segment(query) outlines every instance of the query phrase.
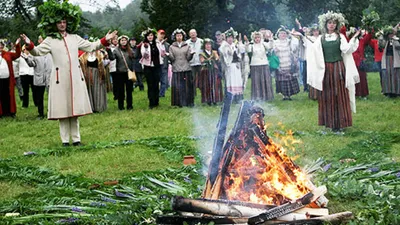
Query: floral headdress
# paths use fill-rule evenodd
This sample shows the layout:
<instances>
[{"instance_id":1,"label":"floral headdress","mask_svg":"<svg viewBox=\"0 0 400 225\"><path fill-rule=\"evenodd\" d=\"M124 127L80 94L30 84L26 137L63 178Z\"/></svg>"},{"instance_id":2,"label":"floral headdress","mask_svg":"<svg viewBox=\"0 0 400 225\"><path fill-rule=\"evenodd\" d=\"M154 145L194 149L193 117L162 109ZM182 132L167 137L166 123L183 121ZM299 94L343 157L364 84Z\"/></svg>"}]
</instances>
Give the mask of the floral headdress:
<instances>
[{"instance_id":1,"label":"floral headdress","mask_svg":"<svg viewBox=\"0 0 400 225\"><path fill-rule=\"evenodd\" d=\"M319 30L319 28L318 24L312 24L310 27L310 32L315 32L313 31Z\"/></svg>"},{"instance_id":2,"label":"floral headdress","mask_svg":"<svg viewBox=\"0 0 400 225\"><path fill-rule=\"evenodd\" d=\"M282 32L286 32L287 34L291 34L290 33L285 26L281 25L281 26L277 31L275 34L275 38L278 38L279 33Z\"/></svg>"},{"instance_id":3,"label":"floral headdress","mask_svg":"<svg viewBox=\"0 0 400 225\"><path fill-rule=\"evenodd\" d=\"M78 30L81 18L82 12L79 6L67 2L69 1L65 1L61 4L54 0L48 0L41 5L38 9L42 15L41 21L38 25L38 27L42 32L43 34L61 39L61 35L58 31L56 24L62 20L66 20L67 24L66 32L70 33L74 33Z\"/></svg>"},{"instance_id":4,"label":"floral headdress","mask_svg":"<svg viewBox=\"0 0 400 225\"><path fill-rule=\"evenodd\" d=\"M204 38L206 39L203 39L202 47L203 51L205 49L205 45L208 43L210 43L212 46L214 43L214 41L213 40L209 38Z\"/></svg>"},{"instance_id":5,"label":"floral headdress","mask_svg":"<svg viewBox=\"0 0 400 225\"><path fill-rule=\"evenodd\" d=\"M156 29L152 28L148 28L141 33L141 37L145 38L151 33L156 36L157 32ZM129 38L128 39L129 41Z\"/></svg>"},{"instance_id":6,"label":"floral headdress","mask_svg":"<svg viewBox=\"0 0 400 225\"><path fill-rule=\"evenodd\" d=\"M95 42L99 40L100 39L96 37L92 37L92 36L88 38L88 41L91 42Z\"/></svg>"},{"instance_id":7,"label":"floral headdress","mask_svg":"<svg viewBox=\"0 0 400 225\"><path fill-rule=\"evenodd\" d=\"M172 39L174 40L176 39L176 35L178 34L182 34L183 35L183 39L186 39L186 34L184 30L179 28L177 28L172 34Z\"/></svg>"},{"instance_id":8,"label":"floral headdress","mask_svg":"<svg viewBox=\"0 0 400 225\"><path fill-rule=\"evenodd\" d=\"M388 25L385 26L376 33L376 37L378 37L382 36L386 38L389 34L393 34L395 30L394 29L392 26Z\"/></svg>"},{"instance_id":9,"label":"floral headdress","mask_svg":"<svg viewBox=\"0 0 400 225\"><path fill-rule=\"evenodd\" d=\"M258 36L262 37L260 38L263 39L263 34L262 33L258 31L255 31L251 33L251 38L253 42L255 41L255 37Z\"/></svg>"},{"instance_id":10,"label":"floral headdress","mask_svg":"<svg viewBox=\"0 0 400 225\"><path fill-rule=\"evenodd\" d=\"M318 17L320 30L326 32L327 30L326 25L329 20L331 20L336 21L337 25L336 29L337 27L338 31L340 27L344 26L347 22L342 13L336 13L332 11L328 11L328 12L319 16Z\"/></svg>"},{"instance_id":11,"label":"floral headdress","mask_svg":"<svg viewBox=\"0 0 400 225\"><path fill-rule=\"evenodd\" d=\"M129 39L130 38L126 35L122 35L118 37L118 41L119 41L123 38L127 39L128 41Z\"/></svg>"},{"instance_id":12,"label":"floral headdress","mask_svg":"<svg viewBox=\"0 0 400 225\"><path fill-rule=\"evenodd\" d=\"M228 28L228 30L224 32L226 38L230 36L233 36L231 37L235 38L239 35L238 34L231 26L229 30Z\"/></svg>"}]
</instances>

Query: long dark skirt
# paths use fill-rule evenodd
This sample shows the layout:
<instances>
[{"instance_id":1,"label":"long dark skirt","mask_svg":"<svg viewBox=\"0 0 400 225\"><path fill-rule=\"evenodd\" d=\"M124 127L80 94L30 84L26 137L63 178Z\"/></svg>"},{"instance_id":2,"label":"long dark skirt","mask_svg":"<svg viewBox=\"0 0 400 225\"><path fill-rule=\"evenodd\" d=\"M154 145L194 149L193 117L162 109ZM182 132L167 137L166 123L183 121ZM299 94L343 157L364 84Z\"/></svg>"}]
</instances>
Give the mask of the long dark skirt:
<instances>
[{"instance_id":1,"label":"long dark skirt","mask_svg":"<svg viewBox=\"0 0 400 225\"><path fill-rule=\"evenodd\" d=\"M319 91L318 90L314 88L309 85L308 90L309 88L309 95L308 93L309 99L314 100L318 100Z\"/></svg>"},{"instance_id":2,"label":"long dark skirt","mask_svg":"<svg viewBox=\"0 0 400 225\"><path fill-rule=\"evenodd\" d=\"M202 103L207 103L209 104L213 103L222 102L223 100L223 90L222 86L221 79L218 75L218 70L214 69L210 66L204 66L202 70L198 79L199 83L199 87L201 91L201 99Z\"/></svg>"},{"instance_id":3,"label":"long dark skirt","mask_svg":"<svg viewBox=\"0 0 400 225\"><path fill-rule=\"evenodd\" d=\"M349 95L348 89L345 86L345 69L343 61L332 63L325 63L325 73L323 83L323 90L319 94L318 102L319 104L319 125L334 129L339 129L347 127L352 126L352 119Z\"/></svg>"},{"instance_id":4,"label":"long dark skirt","mask_svg":"<svg viewBox=\"0 0 400 225\"><path fill-rule=\"evenodd\" d=\"M250 71L252 84L251 89L251 99L254 100L265 100L263 101L273 100L274 98L273 90L272 85L272 78L270 74L270 70L268 65L261 65L259 66L250 66Z\"/></svg>"},{"instance_id":5,"label":"long dark skirt","mask_svg":"<svg viewBox=\"0 0 400 225\"><path fill-rule=\"evenodd\" d=\"M365 97L369 95L368 83L367 78L367 73L363 70L359 70L361 69L357 68L358 70L360 81L360 82L356 84L356 96Z\"/></svg>"},{"instance_id":6,"label":"long dark skirt","mask_svg":"<svg viewBox=\"0 0 400 225\"><path fill-rule=\"evenodd\" d=\"M0 78L0 117L3 116L10 116L12 115L10 109L10 98L11 100L9 87L10 83L10 78Z\"/></svg>"},{"instance_id":7,"label":"long dark skirt","mask_svg":"<svg viewBox=\"0 0 400 225\"><path fill-rule=\"evenodd\" d=\"M107 108L107 96L106 83L100 76L99 71L97 68L89 67L88 68L87 74L85 74L86 79L86 83L88 91L89 98L91 105L92 111L95 112L102 112L106 110Z\"/></svg>"},{"instance_id":8,"label":"long dark skirt","mask_svg":"<svg viewBox=\"0 0 400 225\"><path fill-rule=\"evenodd\" d=\"M382 84L383 94L388 95L400 95L400 68L394 68L393 61L393 56L386 56L386 69L382 69Z\"/></svg>"},{"instance_id":9,"label":"long dark skirt","mask_svg":"<svg viewBox=\"0 0 400 225\"><path fill-rule=\"evenodd\" d=\"M280 93L285 96L289 97L296 94L300 92L299 84L297 78L293 76L290 72L290 70L280 70L282 71L277 71L276 76L276 93Z\"/></svg>"},{"instance_id":10,"label":"long dark skirt","mask_svg":"<svg viewBox=\"0 0 400 225\"><path fill-rule=\"evenodd\" d=\"M194 106L194 90L195 92L194 85L194 78L191 71L187 71L183 72L174 72L172 76L171 89L172 91L171 96L171 105L174 106Z\"/></svg>"}]
</instances>

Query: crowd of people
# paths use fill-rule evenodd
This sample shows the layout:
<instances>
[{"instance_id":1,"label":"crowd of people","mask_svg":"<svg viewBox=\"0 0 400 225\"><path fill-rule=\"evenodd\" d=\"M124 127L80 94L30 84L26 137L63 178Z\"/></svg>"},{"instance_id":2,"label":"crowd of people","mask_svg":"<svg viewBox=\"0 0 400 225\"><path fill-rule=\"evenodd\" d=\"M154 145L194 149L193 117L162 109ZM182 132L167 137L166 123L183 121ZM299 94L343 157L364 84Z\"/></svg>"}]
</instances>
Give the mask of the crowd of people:
<instances>
[{"instance_id":1,"label":"crowd of people","mask_svg":"<svg viewBox=\"0 0 400 225\"><path fill-rule=\"evenodd\" d=\"M371 45L375 54L375 60L380 66L382 93L389 97L400 96L400 42L396 35L397 26L384 29L378 39L373 39L373 30L346 29L343 14L329 12L319 17L319 24L304 28L298 20L296 29L289 30L282 26L274 35L271 30L263 29L251 33L250 39L231 28L224 32L216 31L214 40L207 38L199 38L196 29L190 29L188 38L185 31L178 28L171 34L173 42L169 44L164 30L147 29L142 32L141 40L123 35L118 36L116 31L107 33L100 41L93 38L82 38L68 30L67 22L65 18L50 24L58 29L60 37L39 38L37 47L27 36L23 35L7 51L5 42L0 42L0 116L16 116L15 86L22 101L22 107L29 107L29 89L32 89L34 105L38 107L38 118L45 118L43 103L45 90L48 86L48 119L60 120L60 135L64 146L68 146L71 138L74 145L80 145L80 138L78 117L95 112L99 113L108 109L107 92L112 91L119 110L132 110L134 106L132 92L136 87L143 91L145 82L147 86L148 106L152 109L159 106L160 98L165 97L166 91L171 86L171 106L186 107L193 107L197 88L201 93L201 103L211 105L215 105L223 101L225 95L232 96L233 102L238 103L243 99L243 95L249 76L251 80L251 101L270 101L274 99L274 92L282 95L284 100L292 100L293 96L299 93L302 85L304 91L309 93L310 99L318 100L319 124L337 131L352 125L352 111L356 112L355 101L356 96L366 98L369 94L365 66L365 48ZM130 70L136 72L136 80L132 80L128 74ZM60 12L64 17L68 18L68 12ZM21 50L21 38L25 43ZM275 77L275 89L273 83Z\"/></svg>"}]
</instances>

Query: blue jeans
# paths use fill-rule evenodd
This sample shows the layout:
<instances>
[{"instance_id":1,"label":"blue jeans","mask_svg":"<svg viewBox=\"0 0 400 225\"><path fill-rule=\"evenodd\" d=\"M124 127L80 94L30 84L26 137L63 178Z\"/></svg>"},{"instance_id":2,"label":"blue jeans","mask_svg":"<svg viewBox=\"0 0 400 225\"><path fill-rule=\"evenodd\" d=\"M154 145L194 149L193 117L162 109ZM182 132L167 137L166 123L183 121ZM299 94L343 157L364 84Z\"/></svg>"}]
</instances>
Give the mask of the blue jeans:
<instances>
[{"instance_id":1,"label":"blue jeans","mask_svg":"<svg viewBox=\"0 0 400 225\"><path fill-rule=\"evenodd\" d=\"M164 97L165 95L165 93L169 86L168 83L168 67L164 68L165 67L161 68L160 77L160 90L159 95L160 97Z\"/></svg>"}]
</instances>

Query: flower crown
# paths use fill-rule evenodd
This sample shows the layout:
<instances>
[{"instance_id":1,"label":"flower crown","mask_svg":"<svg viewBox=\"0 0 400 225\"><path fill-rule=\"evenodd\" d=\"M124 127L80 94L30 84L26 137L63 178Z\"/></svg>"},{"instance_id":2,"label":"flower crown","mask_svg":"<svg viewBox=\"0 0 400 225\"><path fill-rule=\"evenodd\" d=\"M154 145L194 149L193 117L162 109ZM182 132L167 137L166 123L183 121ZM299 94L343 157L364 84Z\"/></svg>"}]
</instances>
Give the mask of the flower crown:
<instances>
[{"instance_id":1,"label":"flower crown","mask_svg":"<svg viewBox=\"0 0 400 225\"><path fill-rule=\"evenodd\" d=\"M261 36L261 40L263 38L263 34L262 33L258 31L255 31L251 33L251 37L252 41L254 41L256 36L259 35L257 36Z\"/></svg>"},{"instance_id":2,"label":"flower crown","mask_svg":"<svg viewBox=\"0 0 400 225\"><path fill-rule=\"evenodd\" d=\"M277 31L275 34L275 38L278 38L279 33L282 31L288 33L286 34L290 34L290 33L286 27L282 25L281 26Z\"/></svg>"},{"instance_id":3,"label":"flower crown","mask_svg":"<svg viewBox=\"0 0 400 225\"><path fill-rule=\"evenodd\" d=\"M376 37L378 37L382 36L386 37L390 34L394 33L394 28L392 26L388 25L385 26L376 33Z\"/></svg>"},{"instance_id":4,"label":"flower crown","mask_svg":"<svg viewBox=\"0 0 400 225\"><path fill-rule=\"evenodd\" d=\"M319 28L318 24L312 24L310 27L310 32L312 32L316 30L319 30Z\"/></svg>"},{"instance_id":5,"label":"flower crown","mask_svg":"<svg viewBox=\"0 0 400 225\"><path fill-rule=\"evenodd\" d=\"M208 43L210 43L212 46L214 43L214 41L213 40L209 38L205 38L204 40L203 38L202 47L203 51L205 49L205 45Z\"/></svg>"},{"instance_id":6,"label":"flower crown","mask_svg":"<svg viewBox=\"0 0 400 225\"><path fill-rule=\"evenodd\" d=\"M186 37L186 34L184 30L179 28L178 28L174 30L172 34L173 41L174 39L175 41L176 34L182 34L183 35L183 39L187 38Z\"/></svg>"},{"instance_id":7,"label":"flower crown","mask_svg":"<svg viewBox=\"0 0 400 225\"><path fill-rule=\"evenodd\" d=\"M231 27L226 31L224 32L225 36L226 37L230 36L234 37L234 38L238 36L238 33Z\"/></svg>"},{"instance_id":8,"label":"flower crown","mask_svg":"<svg viewBox=\"0 0 400 225\"><path fill-rule=\"evenodd\" d=\"M321 31L325 31L326 33L326 25L327 21L332 20L337 22L337 29L338 29L346 24L347 22L342 13L336 13L332 11L328 11L328 12L319 16L318 15L319 22L319 26Z\"/></svg>"},{"instance_id":9,"label":"flower crown","mask_svg":"<svg viewBox=\"0 0 400 225\"><path fill-rule=\"evenodd\" d=\"M146 37L151 33L153 33L153 35L156 35L157 33L156 29L152 28L148 28L141 33L141 37L145 38Z\"/></svg>"}]
</instances>

